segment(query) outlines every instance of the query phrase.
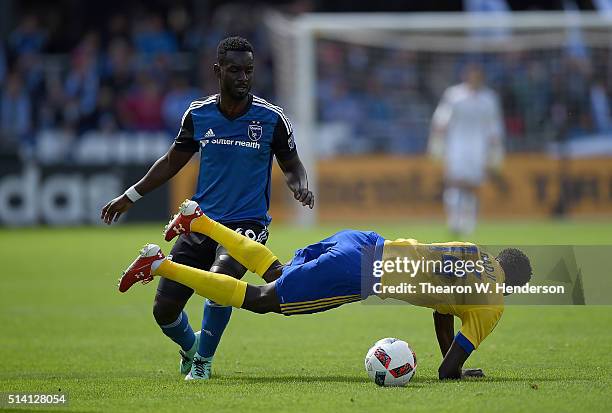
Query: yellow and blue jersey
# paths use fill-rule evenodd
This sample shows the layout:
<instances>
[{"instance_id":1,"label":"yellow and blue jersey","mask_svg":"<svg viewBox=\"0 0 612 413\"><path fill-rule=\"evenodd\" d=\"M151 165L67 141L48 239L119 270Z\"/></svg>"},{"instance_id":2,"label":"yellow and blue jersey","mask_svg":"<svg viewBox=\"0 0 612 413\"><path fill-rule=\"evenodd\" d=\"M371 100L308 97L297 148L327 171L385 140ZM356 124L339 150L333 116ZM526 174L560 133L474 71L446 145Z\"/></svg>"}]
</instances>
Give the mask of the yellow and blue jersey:
<instances>
[{"instance_id":1,"label":"yellow and blue jersey","mask_svg":"<svg viewBox=\"0 0 612 413\"><path fill-rule=\"evenodd\" d=\"M416 286L415 293L381 294L381 298L395 298L418 306L429 307L443 314L450 314L459 318L463 322L456 339L468 353L475 349L493 331L504 310L503 294L496 291L496 285L504 283L505 275L497 260L480 250L475 244L460 242L422 244L413 239L400 239L392 241L385 241L383 261L406 257L411 260L425 262L447 262L451 260L460 260L464 262L481 262L481 271L468 271L459 276L442 272L436 267L425 268L408 278L405 273L385 273L382 278L382 285L397 285L408 280L410 284ZM447 288L451 286L463 288ZM423 285L430 287L424 289ZM476 288L477 283L480 289Z\"/></svg>"},{"instance_id":2,"label":"yellow and blue jersey","mask_svg":"<svg viewBox=\"0 0 612 413\"><path fill-rule=\"evenodd\" d=\"M420 270L409 279L411 284L425 283L441 287L452 285L472 286L478 283L490 286L490 294L467 294L454 292L422 292L417 289L415 293L377 294L382 298L396 298L418 306L429 307L441 313L454 315L461 319L462 326L456 338L459 343L468 353L475 349L495 327L503 312L503 295L496 293L495 284L504 282L504 274L497 261L473 244L456 242L452 243L421 244L412 239L386 240L375 232L346 230L297 251L294 257L283 269L282 275L276 282L276 291L279 298L281 311L285 315L306 314L324 311L348 303L361 300L374 293L373 284L378 280L383 286L398 285L406 280L406 273L388 272L378 278L373 276L373 265L375 261L394 261L405 257L414 261L446 261L450 260L483 261L483 271L468 272L461 276L441 272L434 268Z\"/></svg>"}]
</instances>

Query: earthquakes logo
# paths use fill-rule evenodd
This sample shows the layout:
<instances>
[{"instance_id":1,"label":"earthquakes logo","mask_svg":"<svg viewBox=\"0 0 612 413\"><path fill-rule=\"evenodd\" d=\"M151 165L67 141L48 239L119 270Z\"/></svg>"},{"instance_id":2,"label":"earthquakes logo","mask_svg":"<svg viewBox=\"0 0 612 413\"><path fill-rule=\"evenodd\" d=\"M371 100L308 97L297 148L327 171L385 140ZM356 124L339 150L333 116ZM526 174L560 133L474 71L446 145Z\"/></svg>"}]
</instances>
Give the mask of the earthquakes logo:
<instances>
[{"instance_id":1,"label":"earthquakes logo","mask_svg":"<svg viewBox=\"0 0 612 413\"><path fill-rule=\"evenodd\" d=\"M295 147L295 143L293 134L291 134L288 139L288 146L290 150L293 150Z\"/></svg>"},{"instance_id":2,"label":"earthquakes logo","mask_svg":"<svg viewBox=\"0 0 612 413\"><path fill-rule=\"evenodd\" d=\"M253 141L257 141L262 137L263 133L263 129L259 121L252 121L250 125L248 125L248 134L249 138Z\"/></svg>"}]
</instances>

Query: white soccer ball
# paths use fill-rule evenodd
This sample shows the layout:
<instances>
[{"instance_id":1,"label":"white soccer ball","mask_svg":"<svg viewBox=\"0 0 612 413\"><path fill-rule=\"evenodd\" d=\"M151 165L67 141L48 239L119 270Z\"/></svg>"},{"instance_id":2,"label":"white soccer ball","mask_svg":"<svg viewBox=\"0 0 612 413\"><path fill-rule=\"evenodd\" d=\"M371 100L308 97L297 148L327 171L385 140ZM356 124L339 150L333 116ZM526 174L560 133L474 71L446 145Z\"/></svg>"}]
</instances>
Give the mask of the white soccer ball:
<instances>
[{"instance_id":1,"label":"white soccer ball","mask_svg":"<svg viewBox=\"0 0 612 413\"><path fill-rule=\"evenodd\" d=\"M415 354L406 342L395 338L383 338L375 343L373 347L367 353L365 359L365 368L370 378L379 386L405 386L412 378L416 370L417 363Z\"/></svg>"}]
</instances>

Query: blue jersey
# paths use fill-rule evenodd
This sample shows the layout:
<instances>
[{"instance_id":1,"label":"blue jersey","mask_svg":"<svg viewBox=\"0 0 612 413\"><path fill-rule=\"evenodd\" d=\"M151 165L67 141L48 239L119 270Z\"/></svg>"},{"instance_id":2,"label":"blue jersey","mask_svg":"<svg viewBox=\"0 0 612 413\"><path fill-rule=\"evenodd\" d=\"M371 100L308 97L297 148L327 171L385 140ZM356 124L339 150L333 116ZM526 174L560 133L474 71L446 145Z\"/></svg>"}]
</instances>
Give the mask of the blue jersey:
<instances>
[{"instance_id":1,"label":"blue jersey","mask_svg":"<svg viewBox=\"0 0 612 413\"><path fill-rule=\"evenodd\" d=\"M219 110L219 94L206 98L192 102L183 117L180 130L175 142L175 149L185 151L200 152L200 167L196 192L192 199L198 202L203 211L210 217L218 222L227 223L242 221L251 221L267 226L271 220L268 211L270 202L272 161L274 156L281 160L289 159L296 155L296 151L291 124L281 108L255 96L250 96L246 111L231 120Z\"/></svg>"}]
</instances>

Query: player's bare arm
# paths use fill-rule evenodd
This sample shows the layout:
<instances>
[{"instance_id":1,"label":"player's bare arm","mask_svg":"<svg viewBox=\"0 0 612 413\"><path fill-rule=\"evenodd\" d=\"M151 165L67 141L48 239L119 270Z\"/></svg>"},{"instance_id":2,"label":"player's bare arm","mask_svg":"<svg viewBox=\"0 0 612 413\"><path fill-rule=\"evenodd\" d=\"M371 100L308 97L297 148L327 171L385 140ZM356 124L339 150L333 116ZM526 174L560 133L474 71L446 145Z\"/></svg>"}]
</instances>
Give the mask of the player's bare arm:
<instances>
[{"instance_id":1,"label":"player's bare arm","mask_svg":"<svg viewBox=\"0 0 612 413\"><path fill-rule=\"evenodd\" d=\"M438 370L439 378L440 380L449 379L458 379L462 378L462 366L469 356L469 355L456 340L454 340L444 358Z\"/></svg>"},{"instance_id":2,"label":"player's bare arm","mask_svg":"<svg viewBox=\"0 0 612 413\"><path fill-rule=\"evenodd\" d=\"M448 314L444 314L434 311L433 316L436 335L441 352L444 359L438 370L440 379L456 379L470 377L483 377L484 375L481 369L462 369L463 364L468 359L469 355L458 343L454 343L454 316Z\"/></svg>"},{"instance_id":3,"label":"player's bare arm","mask_svg":"<svg viewBox=\"0 0 612 413\"><path fill-rule=\"evenodd\" d=\"M433 316L436 335L441 352L443 357L446 355L450 348L454 338L454 317L449 314L442 314L434 310Z\"/></svg>"},{"instance_id":4,"label":"player's bare arm","mask_svg":"<svg viewBox=\"0 0 612 413\"><path fill-rule=\"evenodd\" d=\"M311 210L314 206L315 198L313 193L308 189L308 180L306 170L297 154L293 157L283 160L277 158L278 163L286 178L286 182L289 188L294 193L294 198L304 206L308 206Z\"/></svg>"},{"instance_id":5,"label":"player's bare arm","mask_svg":"<svg viewBox=\"0 0 612 413\"><path fill-rule=\"evenodd\" d=\"M454 337L454 317L449 314L442 314L436 311L433 314L435 331L439 346L444 359L438 370L440 379L457 379L461 378L461 367L469 355L464 349L460 347L456 342L453 347Z\"/></svg>"},{"instance_id":6,"label":"player's bare arm","mask_svg":"<svg viewBox=\"0 0 612 413\"><path fill-rule=\"evenodd\" d=\"M172 178L191 158L194 153L177 150L173 144L165 155L158 159L149 170L145 176L137 183L133 187L139 195L144 195L148 193L162 185ZM103 208L101 212L101 219L108 225L118 221L120 216L130 208L134 202L124 193L107 203Z\"/></svg>"}]
</instances>

